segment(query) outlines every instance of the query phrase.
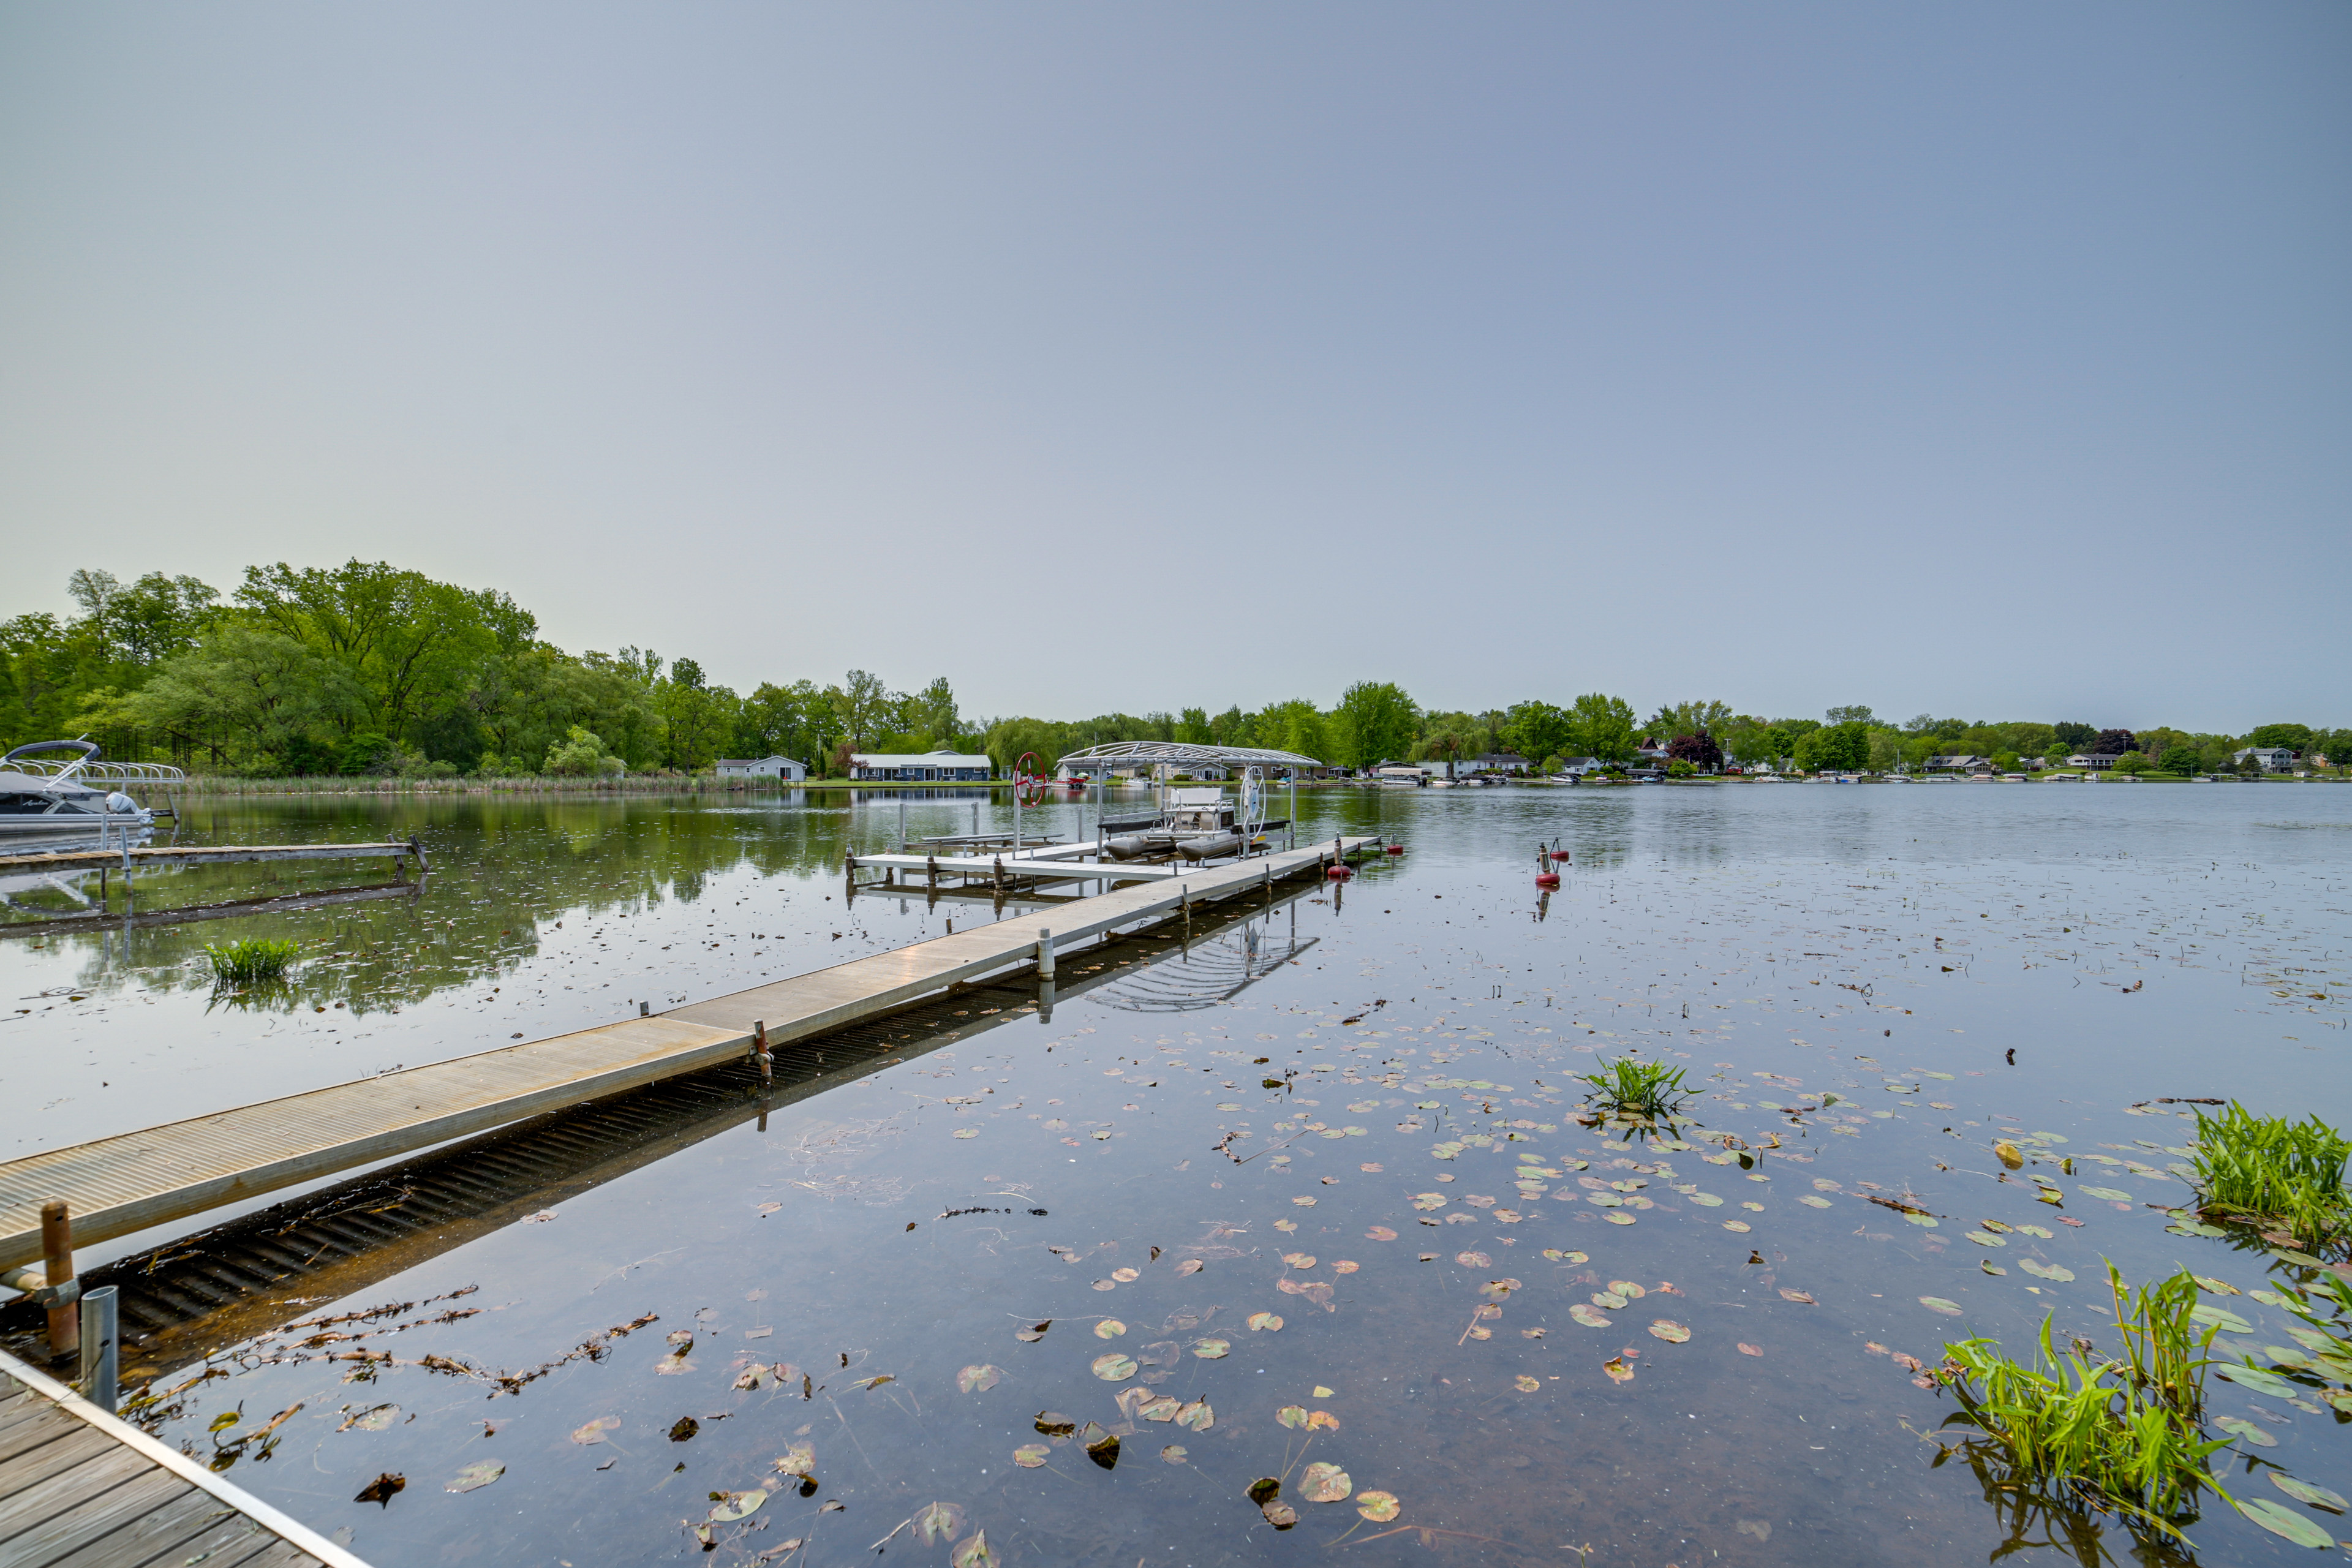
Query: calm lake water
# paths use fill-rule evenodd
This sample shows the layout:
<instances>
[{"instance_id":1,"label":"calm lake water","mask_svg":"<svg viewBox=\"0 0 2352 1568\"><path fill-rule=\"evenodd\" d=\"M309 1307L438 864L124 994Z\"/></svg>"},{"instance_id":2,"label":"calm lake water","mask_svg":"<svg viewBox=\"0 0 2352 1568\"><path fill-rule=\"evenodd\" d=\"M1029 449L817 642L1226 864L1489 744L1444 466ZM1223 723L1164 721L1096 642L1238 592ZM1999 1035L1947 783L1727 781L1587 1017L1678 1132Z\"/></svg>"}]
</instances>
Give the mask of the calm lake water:
<instances>
[{"instance_id":1,"label":"calm lake water","mask_svg":"<svg viewBox=\"0 0 2352 1568\"><path fill-rule=\"evenodd\" d=\"M2192 1124L2158 1099L2217 1096L2351 1126L2352 790L2284 784L1325 792L1305 803L1307 834L1384 832L1408 852L1160 956L1051 1011L946 1019L908 1035L904 1059L710 1133L510 1226L456 1241L357 1297L288 1303L305 1327L226 1343L158 1429L200 1455L293 1409L233 1479L383 1565L921 1561L1177 1565L1298 1558L1699 1564L1980 1563L2012 1536L1969 1468L1927 1440L1955 1406L1898 1363L1973 1333L2021 1348L2043 1320L2111 1348L2104 1260L2137 1283L2183 1266L2251 1290L2288 1264L2167 1227ZM422 890L254 918L0 941L12 1009L0 1031L1 1147L12 1155L700 999L992 919L989 904L843 893L840 854L895 838L898 808L834 793L722 805L672 799L202 801L183 831L201 843L420 837L435 866ZM2352 1436L2330 1411L2214 1382L2212 1408L2258 1433L2224 1455L2233 1489L2295 1506L2263 1469L2352 1492ZM1632 1146L1575 1123L1576 1074L1631 1051L1687 1068L1700 1094L1679 1147ZM366 883L383 868L311 863L154 876L140 910ZM215 998L201 946L246 934L296 938L306 961L280 994ZM2305 1555L2215 1503L2189 1532L2201 1562L2264 1563ZM1115 1468L1037 1425L1047 1411L1119 1438ZM2249 1352L2284 1340L2283 1314L2234 1296ZM914 833L969 829L971 802L911 804ZM1532 885L1539 840L1574 850L1560 891ZM1246 1493L1267 1476L1300 1520L1277 1531ZM14 890L8 921L62 910L68 893ZM1313 1501L1316 1464L1339 1466L1354 1495ZM2004 1135L2034 1156L2012 1174L1989 1151ZM353 1500L384 1474L405 1479L385 1503Z\"/></svg>"}]
</instances>

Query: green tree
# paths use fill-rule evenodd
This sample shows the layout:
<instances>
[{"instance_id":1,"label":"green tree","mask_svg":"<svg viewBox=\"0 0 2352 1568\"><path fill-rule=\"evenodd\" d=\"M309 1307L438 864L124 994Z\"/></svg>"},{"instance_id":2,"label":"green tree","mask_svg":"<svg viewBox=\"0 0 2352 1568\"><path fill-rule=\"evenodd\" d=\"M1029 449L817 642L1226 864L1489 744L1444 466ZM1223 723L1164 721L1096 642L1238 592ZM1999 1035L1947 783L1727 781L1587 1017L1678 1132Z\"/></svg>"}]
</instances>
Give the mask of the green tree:
<instances>
[{"instance_id":1,"label":"green tree","mask_svg":"<svg viewBox=\"0 0 2352 1568\"><path fill-rule=\"evenodd\" d=\"M1204 745L1213 743L1208 715L1203 707L1186 707L1180 711L1174 740L1184 744Z\"/></svg>"},{"instance_id":2,"label":"green tree","mask_svg":"<svg viewBox=\"0 0 2352 1568\"><path fill-rule=\"evenodd\" d=\"M548 749L542 772L558 776L593 776L624 772L626 764L608 752L599 736L577 725L569 728L565 739Z\"/></svg>"},{"instance_id":3,"label":"green tree","mask_svg":"<svg viewBox=\"0 0 2352 1568\"><path fill-rule=\"evenodd\" d=\"M1866 726L1874 722L1873 710L1868 705L1850 705L1831 708L1827 710L1826 719L1830 727L1851 723L1859 723Z\"/></svg>"},{"instance_id":4,"label":"green tree","mask_svg":"<svg viewBox=\"0 0 2352 1568\"><path fill-rule=\"evenodd\" d=\"M1573 743L1573 724L1568 711L1541 700L1531 700L1514 704L1507 710L1502 729L1505 744L1512 751L1534 763L1558 754Z\"/></svg>"},{"instance_id":5,"label":"green tree","mask_svg":"<svg viewBox=\"0 0 2352 1568\"><path fill-rule=\"evenodd\" d=\"M1705 700L1661 705L1645 726L1649 732L1669 742L1680 736L1705 733L1718 737L1736 716L1729 705L1719 700Z\"/></svg>"},{"instance_id":6,"label":"green tree","mask_svg":"<svg viewBox=\"0 0 2352 1568\"><path fill-rule=\"evenodd\" d=\"M848 671L842 686L832 689L840 735L855 752L871 750L870 742L887 720L890 700L887 687L880 678L860 668Z\"/></svg>"},{"instance_id":7,"label":"green tree","mask_svg":"<svg viewBox=\"0 0 2352 1568\"><path fill-rule=\"evenodd\" d=\"M1394 683L1360 681L1347 688L1332 715L1342 760L1350 767L1362 768L1409 753L1416 729L1417 709L1410 697Z\"/></svg>"},{"instance_id":8,"label":"green tree","mask_svg":"<svg viewBox=\"0 0 2352 1568\"><path fill-rule=\"evenodd\" d=\"M347 667L285 635L248 623L232 622L220 626L194 647L166 659L152 679L126 701L132 721L178 738L184 752L202 747L215 765L257 757L290 758L299 772L326 771L324 755L304 742L344 725L366 708L367 696Z\"/></svg>"},{"instance_id":9,"label":"green tree","mask_svg":"<svg viewBox=\"0 0 2352 1568\"><path fill-rule=\"evenodd\" d=\"M2166 772L2186 776L2200 772L2200 755L2197 750L2188 744L2175 744L2166 749L2160 755L2160 766Z\"/></svg>"},{"instance_id":10,"label":"green tree","mask_svg":"<svg viewBox=\"0 0 2352 1568\"><path fill-rule=\"evenodd\" d=\"M1441 760L1445 763L1448 779L1454 778L1456 761L1475 744L1471 738L1454 729L1443 729L1423 736L1413 750L1416 758L1423 760Z\"/></svg>"},{"instance_id":11,"label":"green tree","mask_svg":"<svg viewBox=\"0 0 2352 1568\"><path fill-rule=\"evenodd\" d=\"M1798 738L1792 753L1799 767L1812 772L1857 772L1868 767L1870 748L1868 726L1860 721L1847 721L1816 729Z\"/></svg>"},{"instance_id":12,"label":"green tree","mask_svg":"<svg viewBox=\"0 0 2352 1568\"><path fill-rule=\"evenodd\" d=\"M1633 709L1623 699L1597 692L1576 697L1568 709L1570 742L1578 752L1608 763L1622 763L1635 756L1635 717Z\"/></svg>"},{"instance_id":13,"label":"green tree","mask_svg":"<svg viewBox=\"0 0 2352 1568\"><path fill-rule=\"evenodd\" d=\"M2270 723L2256 726L2247 739L2247 745L2262 748L2283 748L2301 752L2310 746L2314 731L2308 726L2294 723Z\"/></svg>"},{"instance_id":14,"label":"green tree","mask_svg":"<svg viewBox=\"0 0 2352 1568\"><path fill-rule=\"evenodd\" d=\"M921 690L901 700L901 729L908 737L910 750L919 752L938 749L954 750L964 742L965 730L958 710L958 704L949 679L943 676L935 679Z\"/></svg>"}]
</instances>

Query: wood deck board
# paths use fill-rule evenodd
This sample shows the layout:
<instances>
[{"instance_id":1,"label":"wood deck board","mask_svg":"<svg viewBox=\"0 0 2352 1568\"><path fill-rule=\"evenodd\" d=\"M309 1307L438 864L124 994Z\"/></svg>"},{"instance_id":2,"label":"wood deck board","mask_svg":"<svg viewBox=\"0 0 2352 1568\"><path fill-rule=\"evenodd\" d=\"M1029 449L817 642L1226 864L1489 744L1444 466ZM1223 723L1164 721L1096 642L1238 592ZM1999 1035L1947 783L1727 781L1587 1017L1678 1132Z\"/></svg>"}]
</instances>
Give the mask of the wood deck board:
<instances>
[{"instance_id":1,"label":"wood deck board","mask_svg":"<svg viewBox=\"0 0 2352 1568\"><path fill-rule=\"evenodd\" d=\"M745 1050L759 1021L777 1046L818 1035L1034 958L1040 932L1052 930L1057 948L1172 910L1182 901L1230 898L1321 863L1329 843L1113 890L673 1010L71 1146L0 1163L0 1268L38 1258L38 1213L44 1201L61 1197L71 1205L76 1237L96 1242L552 1110L720 1063ZM1359 837L1337 841L1351 853L1379 841Z\"/></svg>"},{"instance_id":2,"label":"wood deck board","mask_svg":"<svg viewBox=\"0 0 2352 1568\"><path fill-rule=\"evenodd\" d=\"M0 1353L0 1390L21 1390L35 1402L37 1420L58 1433L58 1440L0 1461L0 1568L149 1568L198 1552L211 1568L367 1568L346 1551L14 1358Z\"/></svg>"}]
</instances>

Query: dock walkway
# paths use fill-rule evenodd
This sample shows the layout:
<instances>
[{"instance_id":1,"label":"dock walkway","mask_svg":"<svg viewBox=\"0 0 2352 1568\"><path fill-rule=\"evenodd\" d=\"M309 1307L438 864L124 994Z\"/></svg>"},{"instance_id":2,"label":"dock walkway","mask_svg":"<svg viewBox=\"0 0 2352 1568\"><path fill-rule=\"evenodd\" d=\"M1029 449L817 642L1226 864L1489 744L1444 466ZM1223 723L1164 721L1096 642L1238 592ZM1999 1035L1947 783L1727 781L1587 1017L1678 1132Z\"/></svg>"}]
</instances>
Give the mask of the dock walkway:
<instances>
[{"instance_id":1,"label":"dock walkway","mask_svg":"<svg viewBox=\"0 0 2352 1568\"><path fill-rule=\"evenodd\" d=\"M398 865L412 858L429 870L424 849L415 838L380 843L327 843L277 846L210 846L78 848L50 852L0 855L0 876L87 870L131 870L152 867L214 865L279 860L390 858Z\"/></svg>"},{"instance_id":2,"label":"dock walkway","mask_svg":"<svg viewBox=\"0 0 2352 1568\"><path fill-rule=\"evenodd\" d=\"M40 1213L45 1201L67 1202L76 1241L101 1241L560 1108L704 1068L745 1054L761 1026L772 1047L830 1031L979 977L1036 963L1047 930L1054 951L1198 902L1230 900L1379 844L1377 837L1344 838L1113 890L673 1010L0 1163L0 1269L41 1258Z\"/></svg>"},{"instance_id":3,"label":"dock walkway","mask_svg":"<svg viewBox=\"0 0 2352 1568\"><path fill-rule=\"evenodd\" d=\"M209 1568L368 1568L361 1559L15 1358L0 1352L0 1563L10 1568L142 1568L203 1563Z\"/></svg>"}]
</instances>

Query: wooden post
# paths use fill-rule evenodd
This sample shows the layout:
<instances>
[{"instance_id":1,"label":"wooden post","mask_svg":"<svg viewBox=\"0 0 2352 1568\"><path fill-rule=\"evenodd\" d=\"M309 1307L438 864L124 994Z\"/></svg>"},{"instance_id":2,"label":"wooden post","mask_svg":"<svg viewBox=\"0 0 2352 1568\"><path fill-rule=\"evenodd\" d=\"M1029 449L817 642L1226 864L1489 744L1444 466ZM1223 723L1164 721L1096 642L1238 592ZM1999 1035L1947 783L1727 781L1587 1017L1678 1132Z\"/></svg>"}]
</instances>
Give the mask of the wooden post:
<instances>
[{"instance_id":1,"label":"wooden post","mask_svg":"<svg viewBox=\"0 0 2352 1568\"><path fill-rule=\"evenodd\" d=\"M766 1035L764 1020L755 1022L754 1032L754 1052L764 1087L772 1082L772 1056Z\"/></svg>"},{"instance_id":2,"label":"wooden post","mask_svg":"<svg viewBox=\"0 0 2352 1568\"><path fill-rule=\"evenodd\" d=\"M46 1283L53 1289L74 1281L69 1210L64 1200L50 1200L43 1205L41 1223ZM77 1353L79 1344L79 1315L76 1300L68 1300L47 1309L47 1327L52 1355L62 1356Z\"/></svg>"}]
</instances>

